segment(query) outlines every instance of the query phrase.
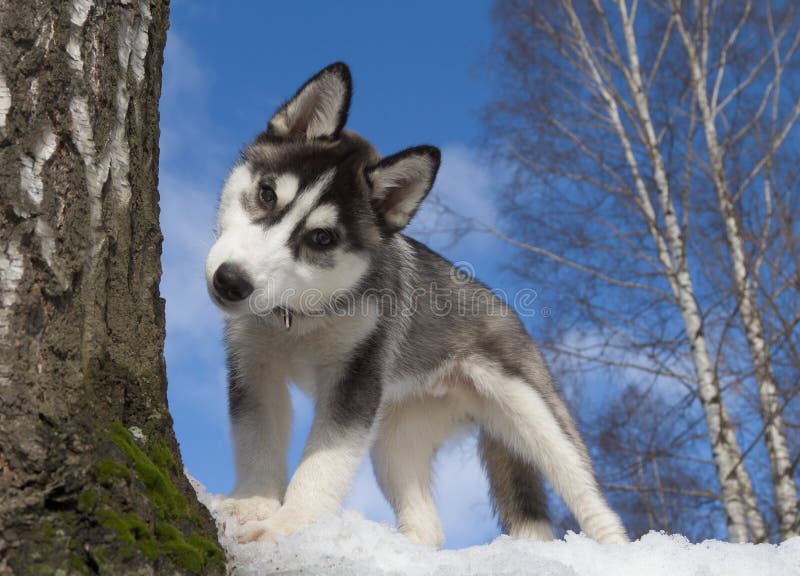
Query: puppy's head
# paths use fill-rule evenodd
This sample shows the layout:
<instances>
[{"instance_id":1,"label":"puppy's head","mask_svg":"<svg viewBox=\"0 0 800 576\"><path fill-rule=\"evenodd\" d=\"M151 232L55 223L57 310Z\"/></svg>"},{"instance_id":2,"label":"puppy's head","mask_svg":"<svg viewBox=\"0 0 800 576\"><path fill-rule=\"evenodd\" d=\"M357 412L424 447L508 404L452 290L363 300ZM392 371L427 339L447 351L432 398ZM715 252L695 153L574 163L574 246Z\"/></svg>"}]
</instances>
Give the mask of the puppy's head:
<instances>
[{"instance_id":1,"label":"puppy's head","mask_svg":"<svg viewBox=\"0 0 800 576\"><path fill-rule=\"evenodd\" d=\"M312 77L274 114L267 127L245 151L224 185L217 218L217 239L206 259L206 279L212 299L228 314L267 314L277 310L301 313L323 309L330 300L359 285L380 245L407 225L432 185L441 159L438 149L428 146L414 147L382 159L372 144L345 128L352 91L350 73L346 65L335 63Z\"/></svg>"}]
</instances>

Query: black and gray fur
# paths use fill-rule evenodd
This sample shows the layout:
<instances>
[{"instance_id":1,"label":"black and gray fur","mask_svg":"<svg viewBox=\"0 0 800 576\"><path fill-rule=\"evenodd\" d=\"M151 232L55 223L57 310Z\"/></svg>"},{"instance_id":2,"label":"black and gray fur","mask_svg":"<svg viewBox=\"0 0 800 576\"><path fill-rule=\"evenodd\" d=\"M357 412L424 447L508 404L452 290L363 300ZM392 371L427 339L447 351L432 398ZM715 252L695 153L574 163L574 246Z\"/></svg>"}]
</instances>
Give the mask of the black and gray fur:
<instances>
[{"instance_id":1,"label":"black and gray fur","mask_svg":"<svg viewBox=\"0 0 800 576\"><path fill-rule=\"evenodd\" d=\"M211 296L225 313L230 375L230 406L237 470L237 488L223 506L243 522L238 537L244 542L291 533L339 507L361 458L371 448L375 476L395 510L401 531L417 542L439 546L444 540L430 492L430 465L438 447L459 428L476 424L480 427L480 453L490 481L493 502L504 530L515 537L552 538L542 477L547 478L574 513L583 530L601 542L626 541L626 532L599 492L586 449L540 355L517 316L483 286L430 249L401 233L434 183L440 160L438 149L421 145L384 158L362 137L344 128L351 98L350 72L339 62L314 75L271 119L267 129L247 147L224 187L218 218L218 240L209 254L206 270ZM292 381L316 398L315 421L300 464L288 483L285 460L291 415L287 386Z\"/></svg>"}]
</instances>

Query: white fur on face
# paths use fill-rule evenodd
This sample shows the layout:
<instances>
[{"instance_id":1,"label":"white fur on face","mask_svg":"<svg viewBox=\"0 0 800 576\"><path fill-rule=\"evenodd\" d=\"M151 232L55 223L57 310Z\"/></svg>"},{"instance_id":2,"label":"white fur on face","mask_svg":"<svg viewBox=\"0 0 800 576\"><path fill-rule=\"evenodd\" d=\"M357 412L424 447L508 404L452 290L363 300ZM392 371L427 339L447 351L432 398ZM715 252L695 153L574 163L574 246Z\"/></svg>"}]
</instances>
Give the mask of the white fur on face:
<instances>
[{"instance_id":1,"label":"white fur on face","mask_svg":"<svg viewBox=\"0 0 800 576\"><path fill-rule=\"evenodd\" d=\"M228 306L228 312L245 312L249 310L265 314L277 306L286 306L299 310L317 307L327 302L335 292L348 289L355 285L367 269L369 260L363 255L334 248L335 266L323 267L295 258L289 243L292 232L303 219L309 217L306 228L333 227L339 211L334 207L326 205L317 207L317 202L333 181L335 168L326 172L304 190L300 190L298 176L291 174L281 174L274 179L274 189L278 199L276 208L281 209L292 203L289 209L278 222L266 228L262 223L254 223L241 200L245 197L256 198L258 181L247 164L241 164L232 171L224 187L219 209L217 225L218 239L210 251L206 263L206 277L210 285L215 272L222 263L228 262L236 265L245 273L255 289L249 303L240 303Z\"/></svg>"},{"instance_id":2,"label":"white fur on face","mask_svg":"<svg viewBox=\"0 0 800 576\"><path fill-rule=\"evenodd\" d=\"M290 174L284 174L275 179L275 185L274 189L277 197L276 209L282 209L288 205L295 197L299 191L299 181L296 175Z\"/></svg>"},{"instance_id":3,"label":"white fur on face","mask_svg":"<svg viewBox=\"0 0 800 576\"><path fill-rule=\"evenodd\" d=\"M310 230L317 229L317 228L324 229L334 228L338 222L339 211L336 206L330 204L326 204L318 207L309 214L306 220L306 228Z\"/></svg>"}]
</instances>

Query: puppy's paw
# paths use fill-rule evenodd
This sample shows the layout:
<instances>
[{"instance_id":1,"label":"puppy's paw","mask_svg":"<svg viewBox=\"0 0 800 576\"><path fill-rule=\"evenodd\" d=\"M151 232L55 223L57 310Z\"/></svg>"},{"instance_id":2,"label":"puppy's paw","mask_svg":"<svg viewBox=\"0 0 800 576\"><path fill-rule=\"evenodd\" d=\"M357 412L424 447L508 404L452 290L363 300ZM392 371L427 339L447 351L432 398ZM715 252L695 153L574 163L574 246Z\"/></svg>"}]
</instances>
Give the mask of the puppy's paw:
<instances>
[{"instance_id":1,"label":"puppy's paw","mask_svg":"<svg viewBox=\"0 0 800 576\"><path fill-rule=\"evenodd\" d=\"M240 524L255 521L262 521L266 520L275 514L280 508L280 503L277 499L258 496L251 496L242 498L234 497L226 498L217 504L217 508L227 515L235 517Z\"/></svg>"},{"instance_id":2,"label":"puppy's paw","mask_svg":"<svg viewBox=\"0 0 800 576\"><path fill-rule=\"evenodd\" d=\"M303 515L289 510L284 507L279 510L267 520L263 521L255 521L249 522L239 527L236 531L235 536L240 543L246 543L258 541L275 541L282 537L290 535L308 526L311 522Z\"/></svg>"},{"instance_id":3,"label":"puppy's paw","mask_svg":"<svg viewBox=\"0 0 800 576\"><path fill-rule=\"evenodd\" d=\"M426 525L413 524L406 522L401 523L399 527L400 531L413 543L429 547L438 548L442 547L445 541L445 536L438 521L439 520L430 522Z\"/></svg>"},{"instance_id":4,"label":"puppy's paw","mask_svg":"<svg viewBox=\"0 0 800 576\"><path fill-rule=\"evenodd\" d=\"M533 520L525 520L512 522L507 533L513 538L518 539L526 539L538 541L549 541L554 539L554 536L551 523L546 519L537 519Z\"/></svg>"},{"instance_id":5,"label":"puppy's paw","mask_svg":"<svg viewBox=\"0 0 800 576\"><path fill-rule=\"evenodd\" d=\"M586 523L581 525L582 530L591 538L601 544L624 543L629 542L628 535L619 518L614 512L608 510L604 513L596 514L589 519Z\"/></svg>"},{"instance_id":6,"label":"puppy's paw","mask_svg":"<svg viewBox=\"0 0 800 576\"><path fill-rule=\"evenodd\" d=\"M254 542L272 542L276 541L279 535L270 530L269 520L263 521L252 521L235 528L233 533L236 539L240 544L244 544Z\"/></svg>"}]
</instances>

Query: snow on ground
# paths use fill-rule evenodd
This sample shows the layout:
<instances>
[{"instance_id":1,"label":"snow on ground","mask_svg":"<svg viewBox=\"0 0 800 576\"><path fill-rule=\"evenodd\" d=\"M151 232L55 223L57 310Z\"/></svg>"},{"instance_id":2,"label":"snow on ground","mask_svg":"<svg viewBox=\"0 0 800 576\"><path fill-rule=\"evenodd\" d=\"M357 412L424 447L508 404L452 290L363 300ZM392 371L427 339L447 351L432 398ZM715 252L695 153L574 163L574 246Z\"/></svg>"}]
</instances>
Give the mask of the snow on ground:
<instances>
[{"instance_id":1,"label":"snow on ground","mask_svg":"<svg viewBox=\"0 0 800 576\"><path fill-rule=\"evenodd\" d=\"M778 545L731 544L714 540L693 544L681 536L650 533L634 543L623 545L601 545L581 535L569 533L564 540L548 542L520 541L501 536L489 544L458 550L436 550L412 544L392 527L367 520L359 513L348 511L329 517L301 532L275 543L263 542L240 545L225 532L224 526L232 526L237 520L225 517L215 507L222 497L207 493L201 484L190 477L201 502L211 510L220 529L220 539L227 551L231 573L237 576L280 574L340 576L383 575L414 576L459 576L476 575L509 576L525 575L554 576L800 576L800 536Z\"/></svg>"}]
</instances>

